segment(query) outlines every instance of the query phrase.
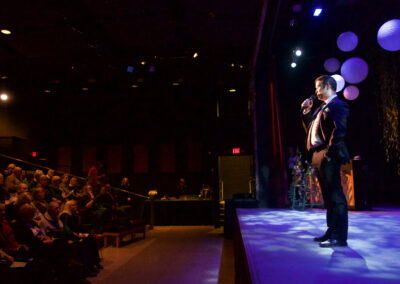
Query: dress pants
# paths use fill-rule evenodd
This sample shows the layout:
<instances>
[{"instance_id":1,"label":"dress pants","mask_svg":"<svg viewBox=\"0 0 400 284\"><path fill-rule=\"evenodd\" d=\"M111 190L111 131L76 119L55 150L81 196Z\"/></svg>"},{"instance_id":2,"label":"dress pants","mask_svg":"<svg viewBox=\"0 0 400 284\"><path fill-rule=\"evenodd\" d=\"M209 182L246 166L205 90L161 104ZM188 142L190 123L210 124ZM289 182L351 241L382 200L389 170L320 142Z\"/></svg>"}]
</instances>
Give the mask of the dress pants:
<instances>
[{"instance_id":1,"label":"dress pants","mask_svg":"<svg viewBox=\"0 0 400 284\"><path fill-rule=\"evenodd\" d=\"M324 149L319 151L314 152L312 156L312 165L315 169L315 173L318 179L321 189L325 206L327 211L326 215L328 228L327 233L331 239L335 239L341 242L346 242L348 233L348 211L346 197L345 197L341 183L340 166L340 162L332 158L329 162L324 156L327 151L328 150Z\"/></svg>"}]
</instances>

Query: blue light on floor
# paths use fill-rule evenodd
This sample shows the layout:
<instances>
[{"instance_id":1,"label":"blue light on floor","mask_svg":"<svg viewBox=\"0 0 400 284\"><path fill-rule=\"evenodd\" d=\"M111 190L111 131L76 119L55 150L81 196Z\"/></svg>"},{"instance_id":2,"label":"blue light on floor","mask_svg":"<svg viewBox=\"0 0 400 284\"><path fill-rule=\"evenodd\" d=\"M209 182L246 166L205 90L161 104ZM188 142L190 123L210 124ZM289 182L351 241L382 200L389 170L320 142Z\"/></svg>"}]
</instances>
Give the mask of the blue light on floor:
<instances>
[{"instance_id":1,"label":"blue light on floor","mask_svg":"<svg viewBox=\"0 0 400 284\"><path fill-rule=\"evenodd\" d=\"M320 8L316 8L314 11L314 12L313 16L316 17L320 16L321 12L322 14L322 9Z\"/></svg>"}]
</instances>

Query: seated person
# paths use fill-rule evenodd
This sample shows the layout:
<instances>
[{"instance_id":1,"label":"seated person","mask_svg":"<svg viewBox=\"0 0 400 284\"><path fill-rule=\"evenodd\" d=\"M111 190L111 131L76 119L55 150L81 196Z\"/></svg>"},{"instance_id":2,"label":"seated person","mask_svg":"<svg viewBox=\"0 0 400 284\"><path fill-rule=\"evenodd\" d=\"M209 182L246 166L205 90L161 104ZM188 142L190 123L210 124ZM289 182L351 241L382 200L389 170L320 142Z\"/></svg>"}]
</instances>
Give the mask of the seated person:
<instances>
[{"instance_id":1,"label":"seated person","mask_svg":"<svg viewBox=\"0 0 400 284\"><path fill-rule=\"evenodd\" d=\"M188 186L187 186L184 178L180 178L179 181L177 188L177 198L179 198L179 196L185 195L189 194Z\"/></svg>"},{"instance_id":2,"label":"seated person","mask_svg":"<svg viewBox=\"0 0 400 284\"><path fill-rule=\"evenodd\" d=\"M43 215L40 221L39 222L39 227L45 229L47 235L54 237L60 237L61 234L62 236L63 230L63 225L62 221L58 218L58 216L60 212L60 205L58 202L52 201L47 205L47 210Z\"/></svg>"},{"instance_id":3,"label":"seated person","mask_svg":"<svg viewBox=\"0 0 400 284\"><path fill-rule=\"evenodd\" d=\"M32 193L33 202L34 206L38 209L41 214L44 214L47 210L48 203L47 202L45 199L46 192L45 191L42 187L36 187Z\"/></svg>"},{"instance_id":4,"label":"seated person","mask_svg":"<svg viewBox=\"0 0 400 284\"><path fill-rule=\"evenodd\" d=\"M51 182L48 188L48 190L51 196L57 200L55 200L53 201L59 200L61 204L61 202L63 199L62 195L62 191L59 188L59 187L61 183L61 177L57 176L53 176L51 180Z\"/></svg>"}]
</instances>

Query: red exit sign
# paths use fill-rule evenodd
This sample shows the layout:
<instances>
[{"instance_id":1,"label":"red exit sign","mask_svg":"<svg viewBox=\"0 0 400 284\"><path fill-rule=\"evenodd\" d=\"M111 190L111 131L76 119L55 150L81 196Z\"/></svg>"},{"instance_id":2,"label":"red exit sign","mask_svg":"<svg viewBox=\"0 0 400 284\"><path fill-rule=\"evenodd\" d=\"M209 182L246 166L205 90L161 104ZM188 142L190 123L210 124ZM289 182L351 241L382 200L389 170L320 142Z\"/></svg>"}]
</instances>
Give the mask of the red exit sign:
<instances>
[{"instance_id":1,"label":"red exit sign","mask_svg":"<svg viewBox=\"0 0 400 284\"><path fill-rule=\"evenodd\" d=\"M240 154L240 148L232 148L232 153L235 154Z\"/></svg>"}]
</instances>

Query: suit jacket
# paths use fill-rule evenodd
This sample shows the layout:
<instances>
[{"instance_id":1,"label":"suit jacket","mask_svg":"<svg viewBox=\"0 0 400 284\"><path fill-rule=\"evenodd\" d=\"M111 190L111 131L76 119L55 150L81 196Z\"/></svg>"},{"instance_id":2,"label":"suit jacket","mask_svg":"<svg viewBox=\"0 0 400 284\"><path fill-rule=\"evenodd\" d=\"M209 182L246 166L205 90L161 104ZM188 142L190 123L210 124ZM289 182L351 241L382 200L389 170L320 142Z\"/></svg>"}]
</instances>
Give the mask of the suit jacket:
<instances>
[{"instance_id":1,"label":"suit jacket","mask_svg":"<svg viewBox=\"0 0 400 284\"><path fill-rule=\"evenodd\" d=\"M349 105L336 97L323 109L317 128L317 132L323 143L321 149L326 149L327 151L326 155L331 158L336 159L342 163L347 163L349 160L349 154L346 146L344 142L347 126L347 122L349 115ZM306 114L302 115L303 125L306 131L308 140L308 133L311 129L312 122L317 116L318 112L314 113L311 111Z\"/></svg>"}]
</instances>

